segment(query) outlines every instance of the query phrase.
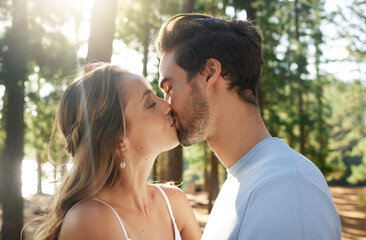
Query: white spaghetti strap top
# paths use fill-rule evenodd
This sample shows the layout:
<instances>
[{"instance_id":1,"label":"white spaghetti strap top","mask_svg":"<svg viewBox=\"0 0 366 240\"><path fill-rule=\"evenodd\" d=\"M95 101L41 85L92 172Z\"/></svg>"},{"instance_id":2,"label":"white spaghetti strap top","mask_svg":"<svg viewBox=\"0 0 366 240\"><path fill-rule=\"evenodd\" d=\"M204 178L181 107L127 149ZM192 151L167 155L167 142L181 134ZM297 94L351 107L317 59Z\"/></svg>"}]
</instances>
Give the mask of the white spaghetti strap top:
<instances>
[{"instance_id":1,"label":"white spaghetti strap top","mask_svg":"<svg viewBox=\"0 0 366 240\"><path fill-rule=\"evenodd\" d=\"M166 202L172 222L174 230L174 239L177 240L181 240L180 232L179 231L175 222L175 218L174 218L170 203L168 198L165 192L157 185L155 185L157 188L162 194ZM122 228L124 234L127 240L132 240L132 239L128 237L127 232L123 224L121 219L116 211L108 204L103 201L96 198L89 198L90 200L94 200L99 202L107 206L113 211L117 218ZM79 204L88 199L85 199L80 201L70 208L67 213L73 208ZM65 217L67 215L66 213Z\"/></svg>"},{"instance_id":2,"label":"white spaghetti strap top","mask_svg":"<svg viewBox=\"0 0 366 240\"><path fill-rule=\"evenodd\" d=\"M115 214L118 219L121 226L123 230L125 236L127 240L133 240L129 238L126 231L121 219L120 218L117 212L108 204L96 198L89 198L91 199L99 202L104 204L110 208Z\"/></svg>"},{"instance_id":3,"label":"white spaghetti strap top","mask_svg":"<svg viewBox=\"0 0 366 240\"><path fill-rule=\"evenodd\" d=\"M175 218L174 218L172 210L169 199L168 198L166 194L161 188L160 186L156 185L155 185L160 191L162 194L166 202L172 222L174 230L175 240L181 240L181 239L180 233L177 226L175 222Z\"/></svg>"},{"instance_id":4,"label":"white spaghetti strap top","mask_svg":"<svg viewBox=\"0 0 366 240\"><path fill-rule=\"evenodd\" d=\"M109 207L114 213L118 219L119 222L121 226L123 231L126 238L126 240L133 240L129 238L126 231L121 219L120 218L116 211L108 204L104 202L103 201L96 198L87 198L89 199L84 199L78 202L69 209L65 216L65 218L67 214L75 207L82 202L86 200L94 200L99 202ZM62 229L62 224L61 227Z\"/></svg>"}]
</instances>

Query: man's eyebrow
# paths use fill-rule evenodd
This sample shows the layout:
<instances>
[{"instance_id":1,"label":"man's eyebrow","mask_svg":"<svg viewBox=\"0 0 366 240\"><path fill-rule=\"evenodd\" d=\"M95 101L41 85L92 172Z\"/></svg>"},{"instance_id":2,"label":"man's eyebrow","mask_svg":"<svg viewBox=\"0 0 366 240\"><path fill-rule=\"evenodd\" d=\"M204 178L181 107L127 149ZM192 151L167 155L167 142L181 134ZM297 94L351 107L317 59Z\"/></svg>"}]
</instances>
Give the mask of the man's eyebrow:
<instances>
[{"instance_id":1,"label":"man's eyebrow","mask_svg":"<svg viewBox=\"0 0 366 240\"><path fill-rule=\"evenodd\" d=\"M145 90L140 101L141 102L144 98L145 96L153 92L151 89L146 89L148 90Z\"/></svg>"},{"instance_id":2,"label":"man's eyebrow","mask_svg":"<svg viewBox=\"0 0 366 240\"><path fill-rule=\"evenodd\" d=\"M172 79L168 78L162 78L159 82L158 86L159 84L159 88L163 89L163 87L164 83L169 81Z\"/></svg>"}]
</instances>

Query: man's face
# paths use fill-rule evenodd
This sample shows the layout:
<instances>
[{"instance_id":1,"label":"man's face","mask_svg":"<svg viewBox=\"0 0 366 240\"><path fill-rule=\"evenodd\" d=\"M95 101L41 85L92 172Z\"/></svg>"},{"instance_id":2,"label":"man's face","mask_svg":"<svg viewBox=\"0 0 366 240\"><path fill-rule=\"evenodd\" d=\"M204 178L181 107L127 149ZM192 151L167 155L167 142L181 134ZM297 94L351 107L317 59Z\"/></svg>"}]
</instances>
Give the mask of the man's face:
<instances>
[{"instance_id":1,"label":"man's face","mask_svg":"<svg viewBox=\"0 0 366 240\"><path fill-rule=\"evenodd\" d=\"M204 76L198 73L188 82L186 71L176 64L173 51L163 53L160 64L160 78L159 85L165 93L165 99L171 104L173 117L175 119L175 123L178 134L178 138L182 146L189 146L198 142L205 140L209 116L209 107L204 97L201 93L200 88L202 81L204 81Z\"/></svg>"}]
</instances>

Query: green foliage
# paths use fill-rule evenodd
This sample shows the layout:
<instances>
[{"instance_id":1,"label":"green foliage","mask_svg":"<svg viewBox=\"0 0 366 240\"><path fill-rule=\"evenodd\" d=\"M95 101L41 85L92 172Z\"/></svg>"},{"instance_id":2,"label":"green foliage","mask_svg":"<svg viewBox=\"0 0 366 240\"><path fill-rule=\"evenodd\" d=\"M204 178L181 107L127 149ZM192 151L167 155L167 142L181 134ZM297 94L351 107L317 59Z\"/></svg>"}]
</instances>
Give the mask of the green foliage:
<instances>
[{"instance_id":1,"label":"green foliage","mask_svg":"<svg viewBox=\"0 0 366 240\"><path fill-rule=\"evenodd\" d=\"M30 76L26 85L26 106L25 115L26 131L25 135L26 145L26 153L31 154L35 152L40 155L43 161L47 161L48 144L52 129L53 119L55 115L58 101L58 98L67 84L74 75L70 74L77 67L75 47L70 42L67 36L61 32L62 26L69 20L70 12L66 9L71 8L71 2L66 2L66 5L60 6L61 2L55 1L34 0L29 2L30 6L29 10L30 18L29 24L30 26L30 60L28 64L30 69L29 74Z\"/></svg>"},{"instance_id":2,"label":"green foliage","mask_svg":"<svg viewBox=\"0 0 366 240\"><path fill-rule=\"evenodd\" d=\"M324 173L328 171L325 163L330 127L326 122L330 115L328 99L324 98L324 89L327 84L319 69L321 53L319 46L323 41L322 33L318 30L323 18L323 1L284 1L268 0L266 1L251 1L251 5L244 8L251 10L250 15L254 16L255 23L262 32L264 38L263 47L263 55L265 62L263 70L259 92L259 101L263 118L271 134L286 140L290 146L303 153L316 164ZM310 67L315 68L316 72L315 76L307 71ZM244 5L237 4L236 7L244 7ZM316 48L315 54L311 49Z\"/></svg>"},{"instance_id":3,"label":"green foliage","mask_svg":"<svg viewBox=\"0 0 366 240\"><path fill-rule=\"evenodd\" d=\"M55 165L60 165L64 168L68 162L69 163L71 159L70 155L67 152L65 146L65 141L59 129L56 129L54 133L51 137L49 141L48 150L49 156L48 156L50 161Z\"/></svg>"},{"instance_id":4,"label":"green foliage","mask_svg":"<svg viewBox=\"0 0 366 240\"><path fill-rule=\"evenodd\" d=\"M354 184L361 182L366 182L366 151L365 153L366 141L365 139L366 135L365 129L366 123L366 88L359 79L347 84L339 84L339 96L335 96L338 100L336 115L337 130L336 135L338 141L336 143L340 149L339 154L344 160L347 167L346 176L348 182ZM364 65L366 58L365 38L366 24L366 17L365 13L366 7L366 2L363 0L353 0L346 3L344 7L339 6L337 10L332 13L333 23L336 27L338 36L348 42L347 49L349 53L349 58L345 61L353 61ZM360 76L364 76L365 71L360 67ZM348 106L341 106L342 103Z\"/></svg>"},{"instance_id":5,"label":"green foliage","mask_svg":"<svg viewBox=\"0 0 366 240\"><path fill-rule=\"evenodd\" d=\"M194 12L209 14L209 15L217 17L221 16L225 16L226 14L225 15L226 6L228 6L228 3L224 1L218 0L196 0L196 2ZM223 7L221 8L219 7L220 5L221 3Z\"/></svg>"},{"instance_id":6,"label":"green foliage","mask_svg":"<svg viewBox=\"0 0 366 240\"><path fill-rule=\"evenodd\" d=\"M363 0L351 0L344 3L345 6L338 6L338 9L331 14L334 20L333 23L337 26L337 30L339 37L345 39L347 42L347 49L350 54L350 59L359 62L366 61L366 47L365 45L366 37L364 33L366 32L366 2Z\"/></svg>"},{"instance_id":7,"label":"green foliage","mask_svg":"<svg viewBox=\"0 0 366 240\"><path fill-rule=\"evenodd\" d=\"M180 4L178 0L171 1L157 0L127 0L122 4L120 4L117 14L116 37L117 39L121 39L125 43L139 52L143 54L143 74L145 78L147 75L147 64L149 56L149 52L153 50L153 44L155 36L162 24L164 19L171 15L179 12Z\"/></svg>"},{"instance_id":8,"label":"green foliage","mask_svg":"<svg viewBox=\"0 0 366 240\"><path fill-rule=\"evenodd\" d=\"M27 38L29 46L28 55L22 57L26 62L28 79L25 83L25 127L25 150L26 154L33 154L36 152L41 155L44 162L47 158L47 150L48 140L52 130L52 121L56 111L57 97L61 94L66 83L71 80L64 76L74 70L76 66L76 54L74 46L70 42L67 36L62 33L61 29L71 16L71 1L67 1L62 3L58 1L36 0L28 0L28 28L29 30ZM0 58L6 53L9 43L8 37L11 32L7 30L4 36L0 41L0 48L4 50L0 53ZM1 118L0 137L0 149L1 149L5 123ZM5 23L10 17L10 16L1 12ZM5 102L2 117L7 111ZM4 78L2 73L0 79ZM5 6L0 10L5 10Z\"/></svg>"},{"instance_id":9,"label":"green foliage","mask_svg":"<svg viewBox=\"0 0 366 240\"><path fill-rule=\"evenodd\" d=\"M366 132L365 128L366 124L366 87L364 86L358 81L347 83L337 81L333 83L333 87L328 90L332 100L332 116L329 123L332 125L331 137L329 141L330 150L328 161L333 162L344 163L345 178L352 184L365 180L365 152ZM333 178L331 174L329 179Z\"/></svg>"},{"instance_id":10,"label":"green foliage","mask_svg":"<svg viewBox=\"0 0 366 240\"><path fill-rule=\"evenodd\" d=\"M362 205L366 210L366 192L363 192L360 197L360 200Z\"/></svg>"},{"instance_id":11,"label":"green foliage","mask_svg":"<svg viewBox=\"0 0 366 240\"><path fill-rule=\"evenodd\" d=\"M134 48L138 51L142 52L143 44L145 39L149 39L148 43L152 44L155 36L163 21L168 16L175 14L179 12L180 5L177 0L173 1L153 0L143 1L145 0L135 0L137 1L128 0L121 4L120 3L117 15L116 38L121 39L128 45Z\"/></svg>"},{"instance_id":12,"label":"green foliage","mask_svg":"<svg viewBox=\"0 0 366 240\"><path fill-rule=\"evenodd\" d=\"M334 20L339 27L339 36L349 42L348 47L351 60L363 64L365 60L365 35L360 33L365 33L365 0L351 0L345 9L340 9L329 16L325 16L324 7L324 0L252 0L248 1L234 0L196 0L194 10L216 16L225 16L227 7L233 7L235 14L245 10L248 16L263 33L263 54L265 62L259 92L259 102L263 118L271 134L284 139L297 151L301 151L320 168L328 180L346 179L352 184L366 180L366 121L366 95L365 84L360 81L341 82L334 79L335 77L321 71L320 65L326 62L320 45L326 44L320 25L328 19ZM26 133L26 152L30 154L39 153L43 160L47 160L47 145L52 129L52 119L57 107L57 101L65 87L74 78L77 58L76 54L77 48L63 32L63 27L77 17L71 1L28 0L29 18L29 56L24 57L29 77L26 83L26 109L25 113ZM181 12L187 0L163 1L159 0L120 1L117 16L115 37L144 55L144 75L148 74L146 68L147 62L152 56L154 38L162 23L171 15ZM194 180L199 184L203 183L204 155L202 143L184 149L184 177L186 181ZM0 21L7 30L11 19L9 1L1 1L0 6ZM65 162L68 158L62 150L61 139L57 136L52 143L53 158ZM9 31L0 32L0 59L6 53ZM162 98L164 94L159 90L157 73L151 73L152 85L156 94ZM0 150L5 138L5 122L0 118ZM0 84L4 86L3 67L0 64ZM6 103L3 103L2 116L6 114ZM219 176L226 174L223 168L219 168Z\"/></svg>"},{"instance_id":13,"label":"green foliage","mask_svg":"<svg viewBox=\"0 0 366 240\"><path fill-rule=\"evenodd\" d=\"M203 142L196 144L189 147L185 147L184 150L184 170L183 179L185 179L185 181L193 181L197 184L204 184L203 172L204 166L204 160Z\"/></svg>"}]
</instances>

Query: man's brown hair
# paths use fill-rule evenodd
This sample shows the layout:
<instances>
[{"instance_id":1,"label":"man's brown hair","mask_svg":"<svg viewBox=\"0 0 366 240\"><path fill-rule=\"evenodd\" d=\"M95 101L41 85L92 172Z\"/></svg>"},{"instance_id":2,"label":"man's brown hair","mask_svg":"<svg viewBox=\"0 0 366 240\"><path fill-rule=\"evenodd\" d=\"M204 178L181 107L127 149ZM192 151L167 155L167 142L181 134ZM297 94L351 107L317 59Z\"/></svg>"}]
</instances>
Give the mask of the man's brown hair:
<instances>
[{"instance_id":1,"label":"man's brown hair","mask_svg":"<svg viewBox=\"0 0 366 240\"><path fill-rule=\"evenodd\" d=\"M258 29L253 26L253 24L247 21L221 18L216 18L201 14L179 14L169 18L161 28L155 43L156 50L160 56L165 52L175 50L175 62L186 71L189 80L196 74L203 71L207 59L214 58L221 62L222 68L221 75L230 82L229 89L234 89L243 101L251 103L257 104L257 89L263 66L263 61L261 48L262 36Z\"/></svg>"}]
</instances>

